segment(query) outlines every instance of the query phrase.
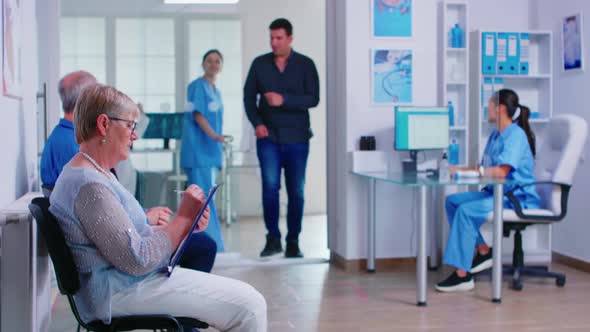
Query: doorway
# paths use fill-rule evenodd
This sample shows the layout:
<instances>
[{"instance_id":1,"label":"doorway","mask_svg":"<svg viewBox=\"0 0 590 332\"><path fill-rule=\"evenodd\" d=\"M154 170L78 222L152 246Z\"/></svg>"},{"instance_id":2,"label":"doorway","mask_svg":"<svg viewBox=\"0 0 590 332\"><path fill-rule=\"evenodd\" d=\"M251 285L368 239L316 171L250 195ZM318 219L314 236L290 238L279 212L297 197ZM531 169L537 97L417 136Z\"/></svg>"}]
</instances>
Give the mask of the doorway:
<instances>
[{"instance_id":1,"label":"doorway","mask_svg":"<svg viewBox=\"0 0 590 332\"><path fill-rule=\"evenodd\" d=\"M200 67L202 53L216 47L224 53L224 68L219 77L219 85L224 101L224 133L235 137L231 145L233 163L227 170L230 175L231 188L226 195L217 196L217 205L220 209L222 228L227 250L218 256L218 263L231 262L258 261L258 255L264 245L266 231L262 219L261 186L253 130L244 115L241 90L251 62L256 56L269 52L268 25L276 17L286 17L294 26L294 50L313 58L320 76L320 104L309 111L314 135L311 141L307 170L305 214L300 242L306 258L327 260L326 174L325 37L325 2L314 0L241 0L237 5L225 6L165 5L158 1L145 1L142 8L135 3L106 0L99 6L93 0L61 0L61 75L74 70L84 69L94 74L101 82L115 86L142 104L147 113L171 114L184 111L187 84L203 73ZM180 142L173 137L169 139L154 138L137 140L130 159L140 178L138 185L144 190L141 199L145 207L160 205L171 206L173 210L177 203L176 189L182 189L186 178L178 164ZM286 212L286 196L283 189L281 195L281 216ZM231 199L231 207L227 210L224 203ZM282 229L286 228L283 215L280 225Z\"/></svg>"}]
</instances>

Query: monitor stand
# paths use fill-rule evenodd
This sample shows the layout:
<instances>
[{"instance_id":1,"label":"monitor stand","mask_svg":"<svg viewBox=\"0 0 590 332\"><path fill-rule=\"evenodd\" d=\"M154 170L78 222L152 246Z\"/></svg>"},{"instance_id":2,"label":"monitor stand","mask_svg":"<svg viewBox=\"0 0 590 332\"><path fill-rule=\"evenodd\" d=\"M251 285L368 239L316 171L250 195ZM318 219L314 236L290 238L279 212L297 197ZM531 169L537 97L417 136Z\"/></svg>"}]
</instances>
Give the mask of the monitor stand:
<instances>
[{"instance_id":1,"label":"monitor stand","mask_svg":"<svg viewBox=\"0 0 590 332\"><path fill-rule=\"evenodd\" d=\"M406 159L402 160L402 170L405 172L417 172L417 159L418 151L416 150L411 150L409 151L410 159Z\"/></svg>"}]
</instances>

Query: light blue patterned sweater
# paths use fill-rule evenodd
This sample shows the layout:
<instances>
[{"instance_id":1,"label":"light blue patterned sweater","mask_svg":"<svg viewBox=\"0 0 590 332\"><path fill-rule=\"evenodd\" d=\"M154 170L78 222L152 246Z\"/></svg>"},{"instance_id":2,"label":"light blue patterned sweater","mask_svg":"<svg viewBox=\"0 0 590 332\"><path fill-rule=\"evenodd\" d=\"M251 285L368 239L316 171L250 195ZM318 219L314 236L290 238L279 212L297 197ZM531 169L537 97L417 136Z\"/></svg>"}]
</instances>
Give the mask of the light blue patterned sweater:
<instances>
[{"instance_id":1,"label":"light blue patterned sweater","mask_svg":"<svg viewBox=\"0 0 590 332\"><path fill-rule=\"evenodd\" d=\"M134 197L116 180L108 178L94 169L79 167L71 167L68 163L60 174L50 198L50 211L56 216L65 236L68 245L72 252L79 273L80 289L74 298L82 319L87 322L99 319L106 323L111 322L111 295L130 286L154 274L167 264L172 251L170 239L163 231L155 231L147 224L144 210Z\"/></svg>"}]
</instances>

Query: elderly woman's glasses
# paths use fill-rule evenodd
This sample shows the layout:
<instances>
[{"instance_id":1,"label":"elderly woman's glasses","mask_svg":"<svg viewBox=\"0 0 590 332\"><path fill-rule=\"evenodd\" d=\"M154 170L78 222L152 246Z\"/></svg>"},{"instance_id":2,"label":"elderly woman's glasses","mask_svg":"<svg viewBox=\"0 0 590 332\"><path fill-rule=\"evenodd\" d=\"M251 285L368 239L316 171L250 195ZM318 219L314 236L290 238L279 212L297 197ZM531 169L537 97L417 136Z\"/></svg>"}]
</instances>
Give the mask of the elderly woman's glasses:
<instances>
[{"instance_id":1,"label":"elderly woman's glasses","mask_svg":"<svg viewBox=\"0 0 590 332\"><path fill-rule=\"evenodd\" d=\"M119 118L113 117L109 117L110 120L113 120L125 122L127 124L127 128L131 130L132 134L134 132L137 126L138 122L136 121Z\"/></svg>"}]
</instances>

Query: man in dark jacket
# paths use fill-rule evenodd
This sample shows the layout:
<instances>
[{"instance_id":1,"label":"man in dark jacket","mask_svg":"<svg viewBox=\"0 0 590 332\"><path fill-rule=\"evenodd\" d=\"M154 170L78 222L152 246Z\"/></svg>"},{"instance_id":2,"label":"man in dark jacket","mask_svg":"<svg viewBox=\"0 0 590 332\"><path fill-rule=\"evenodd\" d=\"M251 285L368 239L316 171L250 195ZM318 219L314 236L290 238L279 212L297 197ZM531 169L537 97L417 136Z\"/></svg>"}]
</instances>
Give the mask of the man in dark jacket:
<instances>
[{"instance_id":1,"label":"man in dark jacket","mask_svg":"<svg viewBox=\"0 0 590 332\"><path fill-rule=\"evenodd\" d=\"M319 80L314 62L309 58L292 50L291 45L293 39L291 23L282 17L272 22L269 27L272 52L258 57L252 63L244 88L244 104L247 115L254 128L257 139L257 151L262 177L262 194L265 225L267 229L266 244L260 256L264 257L282 252L281 237L278 225L279 217L279 197L281 170L285 169L285 179L288 197L287 218L286 257L303 257L298 244L298 238L301 231L304 203L304 194L305 174L309 150L309 141L313 134L310 129L309 108L317 106L319 99Z\"/></svg>"}]
</instances>

